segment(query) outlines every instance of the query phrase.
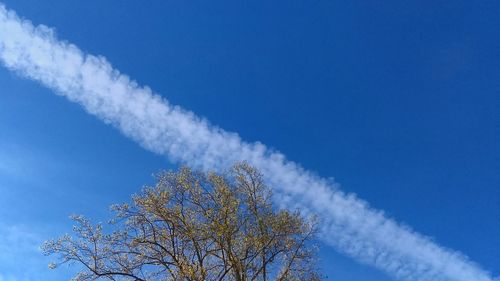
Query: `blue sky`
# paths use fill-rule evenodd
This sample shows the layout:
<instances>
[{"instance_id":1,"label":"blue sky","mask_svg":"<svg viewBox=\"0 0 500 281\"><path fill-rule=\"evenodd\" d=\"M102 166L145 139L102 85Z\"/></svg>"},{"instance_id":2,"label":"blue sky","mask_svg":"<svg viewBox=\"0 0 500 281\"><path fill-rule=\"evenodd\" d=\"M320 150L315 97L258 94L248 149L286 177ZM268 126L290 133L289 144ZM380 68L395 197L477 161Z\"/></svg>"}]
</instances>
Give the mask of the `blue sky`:
<instances>
[{"instance_id":1,"label":"blue sky","mask_svg":"<svg viewBox=\"0 0 500 281\"><path fill-rule=\"evenodd\" d=\"M227 131L237 132L244 140L261 142L284 153L290 159L323 177L334 177L344 191L355 193L373 206L446 247L461 251L496 276L500 274L498 249L500 245L500 146L499 104L500 73L499 3L484 0L479 4L468 1L396 1L376 2L289 1L217 2L156 1L123 3L118 1L17 1L2 1L10 8L34 22L56 28L58 36L73 43L86 52L105 56L115 67L169 100L204 117ZM108 204L124 201L143 184L152 183L152 172L175 167L167 158L150 153L85 111L37 83L21 78L4 68L0 68L0 233L17 233L5 246L4 262L0 262L0 280L31 278L38 274L48 280L65 280L61 272L46 272L45 259L31 256L30 244L70 230L69 213L82 213L98 219L106 218ZM384 274L341 255L325 244L321 251L323 268L331 280L392 280ZM28 271L17 263L27 256L35 266ZM11 247L17 243L29 247Z\"/></svg>"}]
</instances>

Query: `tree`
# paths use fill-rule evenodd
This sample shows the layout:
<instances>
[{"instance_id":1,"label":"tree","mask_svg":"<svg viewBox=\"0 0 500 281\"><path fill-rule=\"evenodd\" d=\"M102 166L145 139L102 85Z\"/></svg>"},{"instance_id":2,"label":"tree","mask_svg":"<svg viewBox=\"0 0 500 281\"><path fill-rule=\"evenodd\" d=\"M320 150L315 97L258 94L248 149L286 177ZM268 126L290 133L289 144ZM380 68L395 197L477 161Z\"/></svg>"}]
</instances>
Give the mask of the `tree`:
<instances>
[{"instance_id":1,"label":"tree","mask_svg":"<svg viewBox=\"0 0 500 281\"><path fill-rule=\"evenodd\" d=\"M231 280L237 281L268 280L321 280L314 265L315 251L312 241L315 228L313 220L304 218L298 211L277 210L272 206L270 189L264 184L261 174L248 164L243 163L234 166L226 175L196 172L184 167L177 172L165 172L157 175L157 184L152 187L146 187L138 194L133 197L132 203L112 206L115 216L108 226L114 230L106 235L101 224L93 225L83 216L73 216L77 224L74 228L75 236L65 235L58 239L47 241L42 248L45 254L58 256L58 262L48 265L52 268L68 262L82 265L82 269L73 280L124 280L145 281L168 280L178 281Z\"/></svg>"}]
</instances>

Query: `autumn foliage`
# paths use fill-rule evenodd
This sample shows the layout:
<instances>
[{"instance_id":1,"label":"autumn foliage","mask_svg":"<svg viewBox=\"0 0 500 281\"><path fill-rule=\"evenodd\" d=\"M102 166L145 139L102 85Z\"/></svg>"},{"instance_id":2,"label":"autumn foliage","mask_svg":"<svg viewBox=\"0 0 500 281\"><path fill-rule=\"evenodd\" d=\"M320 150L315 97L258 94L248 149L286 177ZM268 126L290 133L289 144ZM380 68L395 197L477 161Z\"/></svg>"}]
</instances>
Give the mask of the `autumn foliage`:
<instances>
[{"instance_id":1,"label":"autumn foliage","mask_svg":"<svg viewBox=\"0 0 500 281\"><path fill-rule=\"evenodd\" d=\"M270 189L265 185L259 172L247 164L237 164L230 172L223 174L195 172L188 168L183 168L176 172L166 172L158 175L156 186L145 188L133 198L132 203L112 206L115 216L108 227L111 231L106 233L101 224L93 225L83 216L73 217L76 222L73 236L67 235L55 240L47 241L43 247L44 253L58 256L58 262L49 265L54 268L65 263L77 263L82 269L74 280L129 280L142 281L173 280L178 281L231 280L240 281L263 280L320 280L315 267L315 251L312 240L315 229L313 222L296 212L285 210L278 210L272 205Z\"/></svg>"}]
</instances>

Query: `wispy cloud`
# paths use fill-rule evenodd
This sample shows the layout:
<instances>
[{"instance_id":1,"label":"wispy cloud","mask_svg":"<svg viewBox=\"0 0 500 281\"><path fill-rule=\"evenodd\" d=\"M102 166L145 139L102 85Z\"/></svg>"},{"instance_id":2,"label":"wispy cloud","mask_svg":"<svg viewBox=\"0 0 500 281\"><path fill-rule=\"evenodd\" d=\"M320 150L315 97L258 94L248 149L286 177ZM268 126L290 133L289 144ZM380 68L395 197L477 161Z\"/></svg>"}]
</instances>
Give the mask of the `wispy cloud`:
<instances>
[{"instance_id":1,"label":"wispy cloud","mask_svg":"<svg viewBox=\"0 0 500 281\"><path fill-rule=\"evenodd\" d=\"M39 148L24 144L22 141L15 141L1 138L0 141L0 192L4 192L4 190L10 188L9 186L15 183L23 185L35 185L41 189L56 191L53 186L53 179L68 174L73 169L76 164L46 152ZM7 182L12 184L5 184Z\"/></svg>"},{"instance_id":2,"label":"wispy cloud","mask_svg":"<svg viewBox=\"0 0 500 281\"><path fill-rule=\"evenodd\" d=\"M68 280L78 271L79 267L67 267L67 271L55 271L48 268L51 257L44 257L40 247L44 241L53 236L54 228L60 228L60 226L55 227L54 225L41 224L30 222L29 224L0 221L0 281L29 281L52 280Z\"/></svg>"},{"instance_id":3,"label":"wispy cloud","mask_svg":"<svg viewBox=\"0 0 500 281\"><path fill-rule=\"evenodd\" d=\"M147 149L166 156L173 161L184 163L203 169L225 169L236 161L245 160L262 170L269 184L274 188L278 204L321 214L322 223L322 239L340 251L362 262L376 267L402 280L423 280L492 281L492 276L460 253L445 248L425 237L385 216L382 212L372 208L364 201L351 194L346 194L335 188L334 184L305 170L297 164L287 160L284 155L269 149L261 143L249 143L242 141L237 134L227 132L208 123L191 112L172 105L146 87L142 87L113 68L104 58L85 54L75 46L55 38L53 30L43 25L35 27L28 21L20 19L15 13L0 5L0 59L8 69L39 82L72 101L78 103L89 113L116 127L125 135L133 139Z\"/></svg>"},{"instance_id":4,"label":"wispy cloud","mask_svg":"<svg viewBox=\"0 0 500 281\"><path fill-rule=\"evenodd\" d=\"M43 173L53 169L41 167L40 162L43 160L50 159L40 153L40 152L28 147L20 145L11 141L5 141L0 138L0 177L8 177L24 181L28 180L31 178L39 178ZM47 161L49 167L53 165L51 161Z\"/></svg>"},{"instance_id":5,"label":"wispy cloud","mask_svg":"<svg viewBox=\"0 0 500 281\"><path fill-rule=\"evenodd\" d=\"M43 258L40 248L40 246L44 239L42 231L33 225L29 226L18 224L9 224L0 222L0 281L28 281L43 280L47 277L52 276L47 274L48 272L47 266L48 260Z\"/></svg>"}]
</instances>

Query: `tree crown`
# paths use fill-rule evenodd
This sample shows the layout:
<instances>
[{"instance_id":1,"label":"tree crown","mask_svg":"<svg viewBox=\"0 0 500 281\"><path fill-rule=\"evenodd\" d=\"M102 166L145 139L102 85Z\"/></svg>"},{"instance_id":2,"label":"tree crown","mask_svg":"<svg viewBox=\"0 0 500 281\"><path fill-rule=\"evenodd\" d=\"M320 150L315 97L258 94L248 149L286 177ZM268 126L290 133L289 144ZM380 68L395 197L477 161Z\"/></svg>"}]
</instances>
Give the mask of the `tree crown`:
<instances>
[{"instance_id":1,"label":"tree crown","mask_svg":"<svg viewBox=\"0 0 500 281\"><path fill-rule=\"evenodd\" d=\"M74 236L66 235L58 239L47 241L43 247L45 255L56 254L60 261L49 266L54 268L63 263L74 262L82 265L82 269L73 280L79 281L100 279L145 281L168 280L182 281L227 280L243 281L262 280L321 280L314 265L315 251L312 241L316 226L312 220L304 218L298 211L278 210L272 206L270 189L265 185L261 174L248 164L242 163L234 166L226 175L196 172L185 167L176 172L165 172L158 175L156 185L144 188L139 194L133 196L132 203L111 206L116 215L110 223L114 231L109 234L104 233L101 224L93 225L83 216L75 216Z\"/></svg>"}]
</instances>

